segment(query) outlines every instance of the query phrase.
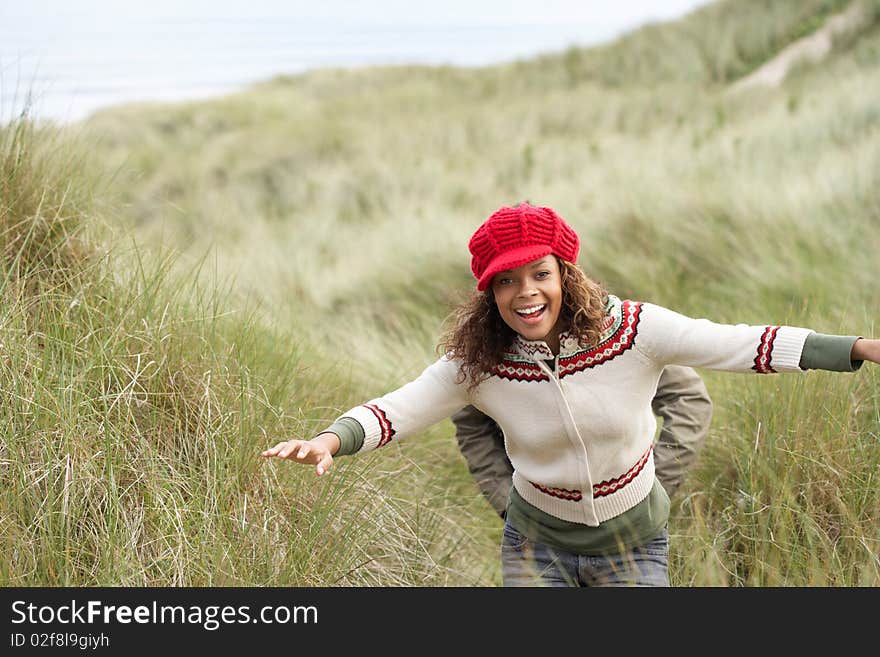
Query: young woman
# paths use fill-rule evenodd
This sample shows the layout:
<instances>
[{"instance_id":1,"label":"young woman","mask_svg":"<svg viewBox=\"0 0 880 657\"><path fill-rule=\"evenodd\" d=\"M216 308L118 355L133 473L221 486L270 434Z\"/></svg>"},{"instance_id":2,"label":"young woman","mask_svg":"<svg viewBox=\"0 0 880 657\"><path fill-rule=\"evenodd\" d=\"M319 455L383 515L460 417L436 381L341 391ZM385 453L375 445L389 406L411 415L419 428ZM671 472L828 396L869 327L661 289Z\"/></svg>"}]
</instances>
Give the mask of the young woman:
<instances>
[{"instance_id":1,"label":"young woman","mask_svg":"<svg viewBox=\"0 0 880 657\"><path fill-rule=\"evenodd\" d=\"M880 362L880 340L818 334L802 327L727 325L687 317L651 303L617 299L584 274L576 264L580 243L576 232L550 208L522 204L497 210L476 230L468 244L478 288L471 301L458 310L454 326L442 343L444 355L416 379L391 393L350 409L314 439L282 442L261 454L314 465L319 476L331 468L333 456L367 451L419 432L470 404L498 421L514 472L502 543L503 585L668 585L668 496L656 481L652 454L656 423L651 404L661 372L669 364L761 374L819 369L853 372L865 360Z\"/></svg>"}]
</instances>

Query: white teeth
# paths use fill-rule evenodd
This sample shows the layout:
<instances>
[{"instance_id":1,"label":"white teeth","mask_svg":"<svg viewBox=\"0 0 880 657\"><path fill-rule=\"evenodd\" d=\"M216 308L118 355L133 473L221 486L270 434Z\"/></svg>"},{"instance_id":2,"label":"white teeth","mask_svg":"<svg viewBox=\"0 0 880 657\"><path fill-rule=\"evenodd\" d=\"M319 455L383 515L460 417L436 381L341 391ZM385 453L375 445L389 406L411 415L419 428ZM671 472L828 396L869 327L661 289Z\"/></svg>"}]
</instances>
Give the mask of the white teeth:
<instances>
[{"instance_id":1,"label":"white teeth","mask_svg":"<svg viewBox=\"0 0 880 657\"><path fill-rule=\"evenodd\" d=\"M515 311L519 314L525 315L532 314L536 312L545 308L546 304L541 304L543 305L538 305L522 309L518 309Z\"/></svg>"}]
</instances>

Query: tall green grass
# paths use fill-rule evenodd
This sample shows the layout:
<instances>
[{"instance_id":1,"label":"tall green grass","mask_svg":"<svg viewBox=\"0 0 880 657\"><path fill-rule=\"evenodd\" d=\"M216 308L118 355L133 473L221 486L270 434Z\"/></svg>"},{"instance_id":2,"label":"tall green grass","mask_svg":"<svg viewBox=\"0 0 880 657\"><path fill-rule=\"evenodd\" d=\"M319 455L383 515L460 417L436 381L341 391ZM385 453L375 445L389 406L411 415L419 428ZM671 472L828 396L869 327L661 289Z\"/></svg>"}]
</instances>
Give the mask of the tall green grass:
<instances>
[{"instance_id":1,"label":"tall green grass","mask_svg":"<svg viewBox=\"0 0 880 657\"><path fill-rule=\"evenodd\" d=\"M145 253L123 241L87 239L75 228L99 221L98 206L87 199L94 182L81 174L89 168L66 166L83 146L25 122L3 128L0 157L4 193L0 224L7 247L2 280L0 382L3 412L0 421L0 581L5 585L190 585L471 584L485 581L484 567L472 565L472 543L461 547L466 534L442 522L448 506L441 485L423 481L421 494L404 498L394 491L412 476L382 469L378 461L356 469L340 464L333 479L313 482L313 473L262 462L258 451L281 437L313 432L341 411L332 402L348 390L347 377L334 363L316 362L303 338L254 314L254 309L202 260L195 269L172 276L173 257Z\"/></svg>"},{"instance_id":2,"label":"tall green grass","mask_svg":"<svg viewBox=\"0 0 880 657\"><path fill-rule=\"evenodd\" d=\"M827 61L797 69L780 88L727 94L727 86L847 5L843 2L742 2L717 2L674 23L647 27L610 44L484 69L405 67L312 73L271 81L225 99L168 106L134 106L98 113L78 129L111 180L102 187L61 165L81 149L59 150L42 178L36 162L0 173L0 188L34 200L68 187L58 202L73 226L90 226L96 216L131 230L137 246L86 239L61 280L23 285L15 267L7 266L3 305L4 409L0 506L1 580L8 583L299 584L337 585L498 584L499 521L481 498L456 449L450 422L366 457L338 459L330 475L316 480L308 467L258 461L258 451L281 437L310 436L344 409L408 381L432 360L442 321L473 284L465 245L472 231L495 207L525 199L555 207L582 235L581 265L615 293L723 322L790 323L826 332L877 336L877 256L880 245L880 118L876 104L880 51L877 11L859 34L838 43ZM867 366L857 374L812 373L763 377L704 372L716 410L706 448L673 504L671 577L679 585L875 585L880 582L878 472L880 440L877 372ZM30 201L3 216L4 238L37 264L74 240L30 241L39 203ZM30 149L52 141L19 123ZM45 281L53 267L36 265L31 281Z\"/></svg>"}]
</instances>

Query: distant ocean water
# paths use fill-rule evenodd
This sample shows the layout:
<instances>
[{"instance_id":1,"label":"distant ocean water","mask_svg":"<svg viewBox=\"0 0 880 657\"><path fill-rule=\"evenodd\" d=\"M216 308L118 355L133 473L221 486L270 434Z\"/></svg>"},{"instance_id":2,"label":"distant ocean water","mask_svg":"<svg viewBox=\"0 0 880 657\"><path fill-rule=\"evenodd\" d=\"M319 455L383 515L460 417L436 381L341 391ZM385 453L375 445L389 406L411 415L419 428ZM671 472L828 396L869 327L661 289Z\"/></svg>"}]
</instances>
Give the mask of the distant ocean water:
<instances>
[{"instance_id":1,"label":"distant ocean water","mask_svg":"<svg viewBox=\"0 0 880 657\"><path fill-rule=\"evenodd\" d=\"M550 15L535 21L514 17L488 19L485 12L475 20L406 16L362 13L348 11L341 19L328 14L313 18L290 12L290 4L262 4L263 14L253 11L249 3L226 3L223 13L175 10L151 13L142 8L136 16L100 10L101 2L42 3L14 5L10 0L0 0L0 121L10 120L28 102L33 116L64 122L80 120L98 108L134 101L165 101L208 97L229 93L257 81L323 67L353 67L404 63L482 66L564 49L572 45L590 45L607 40L646 21L648 17L617 16L600 19L581 14L572 20ZM665 14L654 11L650 18L670 18L703 3L698 0L677 0L667 5Z\"/></svg>"}]
</instances>

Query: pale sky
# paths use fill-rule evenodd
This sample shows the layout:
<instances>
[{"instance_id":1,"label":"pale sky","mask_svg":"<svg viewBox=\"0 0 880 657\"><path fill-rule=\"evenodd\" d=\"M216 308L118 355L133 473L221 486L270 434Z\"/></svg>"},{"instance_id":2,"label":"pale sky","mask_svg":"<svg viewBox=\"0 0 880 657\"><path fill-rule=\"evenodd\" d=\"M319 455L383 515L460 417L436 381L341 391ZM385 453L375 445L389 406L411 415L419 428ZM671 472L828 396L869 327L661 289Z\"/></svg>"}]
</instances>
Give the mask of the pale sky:
<instances>
[{"instance_id":1,"label":"pale sky","mask_svg":"<svg viewBox=\"0 0 880 657\"><path fill-rule=\"evenodd\" d=\"M678 16L706 2L702 0L445 0L441 2L419 3L408 0L246 0L139 0L135 2L116 0L0 0L0 19L29 17L50 20L54 18L88 15L103 23L119 21L186 17L207 19L240 18L246 12L255 17L277 17L366 22L420 22L436 21L457 24L480 22L532 22L593 21L609 24L629 24Z\"/></svg>"},{"instance_id":2,"label":"pale sky","mask_svg":"<svg viewBox=\"0 0 880 657\"><path fill-rule=\"evenodd\" d=\"M96 109L125 102L213 97L282 74L293 74L314 68L406 64L482 66L606 41L648 22L675 19L704 4L708 0L451 0L421 4L410 0L237 0L0 0L0 122L18 113L26 101L32 114L63 121L80 119Z\"/></svg>"}]
</instances>

